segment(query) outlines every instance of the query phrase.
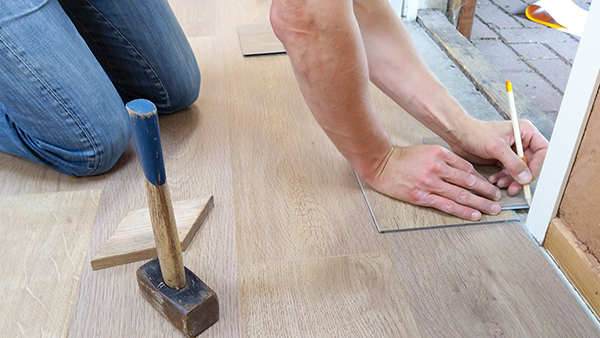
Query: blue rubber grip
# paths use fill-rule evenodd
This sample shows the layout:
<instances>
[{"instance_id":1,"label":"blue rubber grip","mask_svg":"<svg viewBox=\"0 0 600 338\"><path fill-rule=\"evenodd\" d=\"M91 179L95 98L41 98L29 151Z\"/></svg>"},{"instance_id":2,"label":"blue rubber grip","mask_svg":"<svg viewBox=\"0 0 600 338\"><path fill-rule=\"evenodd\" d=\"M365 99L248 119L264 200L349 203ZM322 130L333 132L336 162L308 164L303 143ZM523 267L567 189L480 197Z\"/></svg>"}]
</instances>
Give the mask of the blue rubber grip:
<instances>
[{"instance_id":1,"label":"blue rubber grip","mask_svg":"<svg viewBox=\"0 0 600 338\"><path fill-rule=\"evenodd\" d=\"M166 178L159 130L157 109L151 101L144 99L137 99L127 103L126 105L132 124L132 129L133 135L140 160L144 173L148 181L154 185L161 186L166 182Z\"/></svg>"}]
</instances>

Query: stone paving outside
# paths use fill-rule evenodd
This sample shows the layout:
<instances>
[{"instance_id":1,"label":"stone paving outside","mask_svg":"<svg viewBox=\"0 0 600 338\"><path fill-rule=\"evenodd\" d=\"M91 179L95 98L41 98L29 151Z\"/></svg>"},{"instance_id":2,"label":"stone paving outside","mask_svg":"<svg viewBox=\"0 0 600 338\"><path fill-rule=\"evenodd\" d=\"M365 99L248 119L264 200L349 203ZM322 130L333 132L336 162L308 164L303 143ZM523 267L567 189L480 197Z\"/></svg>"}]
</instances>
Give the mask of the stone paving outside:
<instances>
[{"instance_id":1,"label":"stone paving outside","mask_svg":"<svg viewBox=\"0 0 600 338\"><path fill-rule=\"evenodd\" d=\"M530 21L525 15L525 10L527 6L537 0L478 0L472 30L471 41L491 63L495 65L513 84L514 88L522 92L542 111L555 121L561 102L579 42L579 37ZM588 11L591 1L574 1L578 5Z\"/></svg>"}]
</instances>

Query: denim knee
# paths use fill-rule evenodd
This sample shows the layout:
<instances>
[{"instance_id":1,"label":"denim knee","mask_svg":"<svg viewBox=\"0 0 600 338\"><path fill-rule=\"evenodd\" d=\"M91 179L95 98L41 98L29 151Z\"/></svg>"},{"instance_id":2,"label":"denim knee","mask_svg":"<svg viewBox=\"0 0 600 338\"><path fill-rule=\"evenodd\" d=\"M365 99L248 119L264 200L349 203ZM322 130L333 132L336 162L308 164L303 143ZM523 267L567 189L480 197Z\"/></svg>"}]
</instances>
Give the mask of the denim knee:
<instances>
[{"instance_id":1,"label":"denim knee","mask_svg":"<svg viewBox=\"0 0 600 338\"><path fill-rule=\"evenodd\" d=\"M51 147L41 146L34 150L47 166L55 170L68 175L77 176L91 176L105 173L111 169L122 155L130 142L131 136L131 131L127 120L123 121L122 120L100 126L96 126L94 135L90 135L84 146L78 147L77 146L60 149L57 147Z\"/></svg>"},{"instance_id":2,"label":"denim knee","mask_svg":"<svg viewBox=\"0 0 600 338\"><path fill-rule=\"evenodd\" d=\"M113 168L126 149L131 139L131 133L129 125L123 124L115 125L108 130L106 130L106 135L110 135L110 137L104 137L98 141L98 151L90 153L85 159L84 163L92 163L94 165L78 170L76 166L71 175L76 176L91 176L101 174L106 172Z\"/></svg>"},{"instance_id":3,"label":"denim knee","mask_svg":"<svg viewBox=\"0 0 600 338\"><path fill-rule=\"evenodd\" d=\"M154 102L159 112L163 114L169 114L185 108L193 104L198 99L201 81L201 76L198 68L195 64L183 72L180 72L180 77L175 77L170 81L174 83L165 83L164 85L168 94L168 98L167 102Z\"/></svg>"}]
</instances>

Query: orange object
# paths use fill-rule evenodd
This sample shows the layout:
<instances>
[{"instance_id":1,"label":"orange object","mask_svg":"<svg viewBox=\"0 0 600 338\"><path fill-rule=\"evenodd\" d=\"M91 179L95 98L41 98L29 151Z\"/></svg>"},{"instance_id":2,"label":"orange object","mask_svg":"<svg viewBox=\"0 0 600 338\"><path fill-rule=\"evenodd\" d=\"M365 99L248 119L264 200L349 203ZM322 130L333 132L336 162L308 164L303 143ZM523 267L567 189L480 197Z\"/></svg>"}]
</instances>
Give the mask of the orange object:
<instances>
[{"instance_id":1,"label":"orange object","mask_svg":"<svg viewBox=\"0 0 600 338\"><path fill-rule=\"evenodd\" d=\"M555 21L551 15L544 9L538 5L532 4L527 7L525 13L528 18L532 21L554 28L566 28Z\"/></svg>"}]
</instances>

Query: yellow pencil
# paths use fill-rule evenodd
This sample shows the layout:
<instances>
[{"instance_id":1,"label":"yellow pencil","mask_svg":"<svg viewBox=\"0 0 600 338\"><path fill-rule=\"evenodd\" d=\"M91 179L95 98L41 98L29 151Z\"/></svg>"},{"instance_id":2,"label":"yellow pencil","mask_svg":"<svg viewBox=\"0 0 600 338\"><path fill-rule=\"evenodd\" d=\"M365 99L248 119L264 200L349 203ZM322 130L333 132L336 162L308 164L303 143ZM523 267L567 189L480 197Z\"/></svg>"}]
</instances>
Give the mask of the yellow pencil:
<instances>
[{"instance_id":1,"label":"yellow pencil","mask_svg":"<svg viewBox=\"0 0 600 338\"><path fill-rule=\"evenodd\" d=\"M515 139L515 143L518 156L520 156L527 165L527 160L524 155L522 143L516 110L511 81L506 80L506 86L509 105L511 117L512 125ZM529 184L523 186L524 194L528 205L531 205L531 192Z\"/></svg>"}]
</instances>

